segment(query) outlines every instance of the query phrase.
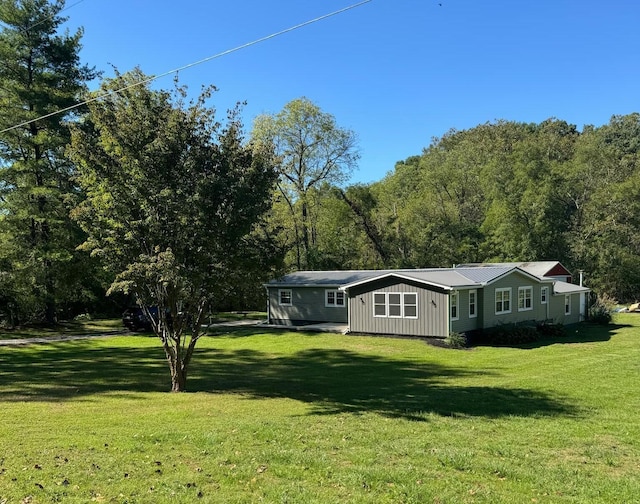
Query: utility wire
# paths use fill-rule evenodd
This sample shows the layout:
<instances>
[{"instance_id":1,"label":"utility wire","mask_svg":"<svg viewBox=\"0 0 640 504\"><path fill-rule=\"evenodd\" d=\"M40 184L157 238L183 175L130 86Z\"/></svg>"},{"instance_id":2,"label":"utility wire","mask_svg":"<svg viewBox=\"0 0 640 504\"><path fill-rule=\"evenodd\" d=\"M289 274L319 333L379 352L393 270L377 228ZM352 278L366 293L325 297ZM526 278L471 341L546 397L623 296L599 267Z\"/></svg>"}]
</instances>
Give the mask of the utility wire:
<instances>
[{"instance_id":1,"label":"utility wire","mask_svg":"<svg viewBox=\"0 0 640 504\"><path fill-rule=\"evenodd\" d=\"M88 99L70 106L13 126L0 131L0 134L28 125L34 122L60 114L109 96L122 92L134 87L152 82L162 77L185 70L190 68L235 52L271 39L334 16L356 8L372 1L373 0L363 0L359 2L346 7L296 25L224 51L186 65L129 85Z\"/></svg>"},{"instance_id":2,"label":"utility wire","mask_svg":"<svg viewBox=\"0 0 640 504\"><path fill-rule=\"evenodd\" d=\"M49 16L26 28L24 31L28 31L37 26L59 14L68 10L77 5L81 3L86 0L78 0L78 1L60 10L59 12L52 14ZM8 28L12 28L8 25L7 24L0 21L0 25L3 25Z\"/></svg>"}]
</instances>

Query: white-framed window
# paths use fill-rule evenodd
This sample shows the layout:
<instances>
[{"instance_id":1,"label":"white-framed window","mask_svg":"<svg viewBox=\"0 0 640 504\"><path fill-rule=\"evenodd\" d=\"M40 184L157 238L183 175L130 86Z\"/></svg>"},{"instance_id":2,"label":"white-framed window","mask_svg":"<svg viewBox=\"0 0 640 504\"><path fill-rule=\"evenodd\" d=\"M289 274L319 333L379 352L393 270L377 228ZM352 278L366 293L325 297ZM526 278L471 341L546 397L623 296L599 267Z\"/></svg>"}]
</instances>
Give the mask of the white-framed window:
<instances>
[{"instance_id":1,"label":"white-framed window","mask_svg":"<svg viewBox=\"0 0 640 504\"><path fill-rule=\"evenodd\" d=\"M388 316L394 318L402 318L402 297L401 293L388 293Z\"/></svg>"},{"instance_id":2,"label":"white-framed window","mask_svg":"<svg viewBox=\"0 0 640 504\"><path fill-rule=\"evenodd\" d=\"M565 315L570 315L571 313L571 296L568 294L566 294L564 298L565 302Z\"/></svg>"},{"instance_id":3,"label":"white-framed window","mask_svg":"<svg viewBox=\"0 0 640 504\"><path fill-rule=\"evenodd\" d=\"M405 318L418 318L417 307L417 293L403 293L403 313Z\"/></svg>"},{"instance_id":4,"label":"white-framed window","mask_svg":"<svg viewBox=\"0 0 640 504\"><path fill-rule=\"evenodd\" d=\"M373 292L373 313L374 317L403 318L418 318L417 306L418 302L417 293L389 292Z\"/></svg>"},{"instance_id":5,"label":"white-framed window","mask_svg":"<svg viewBox=\"0 0 640 504\"><path fill-rule=\"evenodd\" d=\"M533 287L530 286L518 287L518 311L528 311L533 309L532 299L533 297Z\"/></svg>"},{"instance_id":6,"label":"white-framed window","mask_svg":"<svg viewBox=\"0 0 640 504\"><path fill-rule=\"evenodd\" d=\"M279 304L285 306L291 306L292 304L292 293L291 289L279 289L278 300L279 298Z\"/></svg>"},{"instance_id":7,"label":"white-framed window","mask_svg":"<svg viewBox=\"0 0 640 504\"><path fill-rule=\"evenodd\" d=\"M337 290L331 290L327 289L329 290L325 290L325 307L336 307L341 308L345 307L345 292Z\"/></svg>"},{"instance_id":8,"label":"white-framed window","mask_svg":"<svg viewBox=\"0 0 640 504\"><path fill-rule=\"evenodd\" d=\"M511 313L511 288L495 288L495 315Z\"/></svg>"},{"instance_id":9,"label":"white-framed window","mask_svg":"<svg viewBox=\"0 0 640 504\"><path fill-rule=\"evenodd\" d=\"M451 320L457 320L459 319L459 315L458 304L459 294L456 292L450 294L450 304Z\"/></svg>"},{"instance_id":10,"label":"white-framed window","mask_svg":"<svg viewBox=\"0 0 640 504\"><path fill-rule=\"evenodd\" d=\"M469 318L473 318L477 317L477 290L470 290L469 293Z\"/></svg>"},{"instance_id":11,"label":"white-framed window","mask_svg":"<svg viewBox=\"0 0 640 504\"><path fill-rule=\"evenodd\" d=\"M548 294L548 287L542 287L541 290L541 296L540 300L541 304L547 304Z\"/></svg>"},{"instance_id":12,"label":"white-framed window","mask_svg":"<svg viewBox=\"0 0 640 504\"><path fill-rule=\"evenodd\" d=\"M377 292L373 294L374 300L374 317L387 317L387 297L386 293L382 292L382 293Z\"/></svg>"}]
</instances>

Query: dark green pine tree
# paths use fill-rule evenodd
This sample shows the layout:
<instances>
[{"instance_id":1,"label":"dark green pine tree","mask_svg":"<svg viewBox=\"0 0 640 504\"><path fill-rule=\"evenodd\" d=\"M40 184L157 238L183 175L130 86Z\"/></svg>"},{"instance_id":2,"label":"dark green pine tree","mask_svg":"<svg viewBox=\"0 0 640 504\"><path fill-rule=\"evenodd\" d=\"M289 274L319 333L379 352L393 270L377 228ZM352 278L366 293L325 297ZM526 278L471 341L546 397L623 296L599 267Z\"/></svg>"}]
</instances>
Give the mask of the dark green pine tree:
<instances>
[{"instance_id":1,"label":"dark green pine tree","mask_svg":"<svg viewBox=\"0 0 640 504\"><path fill-rule=\"evenodd\" d=\"M61 33L60 27L67 19L59 15L64 6L63 0L51 3L45 0L0 0L0 302L2 311L11 313L12 318L44 318L50 322L54 321L58 307L73 300L78 301L83 289L79 285L82 269L76 262L85 260L76 255L75 248L82 240L69 217L69 208L78 194L72 180L74 169L63 153L69 141L69 123L75 120L82 111L78 109L37 119L76 104L86 89L87 82L99 76L95 70L79 63L82 31Z\"/></svg>"}]
</instances>

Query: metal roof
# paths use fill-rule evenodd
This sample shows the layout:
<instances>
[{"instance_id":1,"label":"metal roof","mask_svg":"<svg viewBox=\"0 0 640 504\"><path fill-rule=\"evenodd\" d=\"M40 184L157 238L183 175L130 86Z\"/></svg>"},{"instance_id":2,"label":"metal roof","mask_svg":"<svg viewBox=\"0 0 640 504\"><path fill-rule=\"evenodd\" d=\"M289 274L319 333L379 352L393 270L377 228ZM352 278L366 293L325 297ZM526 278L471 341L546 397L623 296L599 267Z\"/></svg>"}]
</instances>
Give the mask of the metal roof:
<instances>
[{"instance_id":1,"label":"metal roof","mask_svg":"<svg viewBox=\"0 0 640 504\"><path fill-rule=\"evenodd\" d=\"M556 294L586 293L592 290L586 287L557 280L553 283L553 293Z\"/></svg>"},{"instance_id":2,"label":"metal roof","mask_svg":"<svg viewBox=\"0 0 640 504\"><path fill-rule=\"evenodd\" d=\"M413 269L333 271L306 271L294 272L272 280L265 285L273 287L312 286L319 287L350 287L371 281L375 279L393 276L447 288L480 287L516 269L512 266L493 267L445 268Z\"/></svg>"},{"instance_id":3,"label":"metal roof","mask_svg":"<svg viewBox=\"0 0 640 504\"><path fill-rule=\"evenodd\" d=\"M541 278L545 277L552 269L559 265L568 272L564 266L559 261L533 261L529 262L514 262L492 263L470 263L457 265L458 268L482 268L505 267L517 267L527 272L528 273Z\"/></svg>"}]
</instances>

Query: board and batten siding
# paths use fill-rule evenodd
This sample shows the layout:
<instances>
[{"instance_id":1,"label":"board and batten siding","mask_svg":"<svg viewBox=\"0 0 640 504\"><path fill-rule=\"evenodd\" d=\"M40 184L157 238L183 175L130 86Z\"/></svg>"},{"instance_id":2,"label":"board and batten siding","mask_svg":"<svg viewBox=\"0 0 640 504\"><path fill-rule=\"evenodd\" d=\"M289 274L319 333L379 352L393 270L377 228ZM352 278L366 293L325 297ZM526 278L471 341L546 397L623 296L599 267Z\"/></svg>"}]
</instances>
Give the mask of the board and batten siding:
<instances>
[{"instance_id":1,"label":"board and batten siding","mask_svg":"<svg viewBox=\"0 0 640 504\"><path fill-rule=\"evenodd\" d=\"M389 279L369 283L350 289L348 299L350 315L349 326L351 332L377 334L420 336L425 337L446 337L449 331L447 314L448 306L448 291L435 288L432 290L420 285ZM374 317L374 293L417 293L417 318Z\"/></svg>"},{"instance_id":2,"label":"board and batten siding","mask_svg":"<svg viewBox=\"0 0 640 504\"><path fill-rule=\"evenodd\" d=\"M482 328L490 328L506 324L513 324L534 321L544 321L550 319L551 311L552 283L541 283L516 271L483 288L483 298L482 309L483 323ZM504 288L511 288L510 307L510 313L496 314L496 290ZM518 287L532 287L532 310L518 311ZM548 288L547 304L541 304L541 290L543 286Z\"/></svg>"},{"instance_id":3,"label":"board and batten siding","mask_svg":"<svg viewBox=\"0 0 640 504\"><path fill-rule=\"evenodd\" d=\"M347 323L348 317L347 309L346 305L341 307L325 307L325 292L328 288L312 287L269 287L269 299L270 319L272 323L285 323L290 321L297 322L306 322L310 323L321 322ZM279 300L279 291L283 289L290 290L292 294L292 306L280 305Z\"/></svg>"}]
</instances>

